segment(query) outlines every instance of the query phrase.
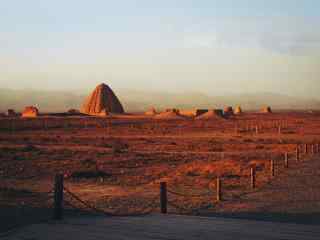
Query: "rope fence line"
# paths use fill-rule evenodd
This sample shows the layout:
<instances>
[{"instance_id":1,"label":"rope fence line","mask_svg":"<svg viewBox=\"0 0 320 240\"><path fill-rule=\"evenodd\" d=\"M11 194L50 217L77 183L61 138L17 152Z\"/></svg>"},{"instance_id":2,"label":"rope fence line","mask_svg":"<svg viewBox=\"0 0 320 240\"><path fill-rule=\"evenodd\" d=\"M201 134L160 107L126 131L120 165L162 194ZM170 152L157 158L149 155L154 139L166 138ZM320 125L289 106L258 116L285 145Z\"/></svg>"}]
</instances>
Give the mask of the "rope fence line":
<instances>
[{"instance_id":1,"label":"rope fence line","mask_svg":"<svg viewBox=\"0 0 320 240\"><path fill-rule=\"evenodd\" d=\"M208 197L213 196L213 193L211 192L209 192L201 194L190 194L178 192L168 189L167 190L168 193L182 197L198 198L201 197Z\"/></svg>"},{"instance_id":2,"label":"rope fence line","mask_svg":"<svg viewBox=\"0 0 320 240\"><path fill-rule=\"evenodd\" d=\"M222 177L217 177L215 185L209 184L205 192L195 192L195 190L199 191L201 189L180 189L179 186L168 186L166 182L160 182L160 192L149 197L152 197L146 201L147 203L143 209L137 209L140 211L137 215L148 214L160 209L160 212L164 214L168 213L168 206L176 210L181 213L191 213L205 209L209 209L222 201L229 201L224 195L228 189L224 189L223 183L225 179ZM58 220L62 218L64 205L80 211L89 211L107 216L123 216L136 215L134 214L119 214L116 212L111 212L112 210L101 209L82 199L76 194L63 185L64 178L62 174L57 174L55 179L54 188L47 192L46 192L38 199L43 202L47 202L53 199L54 219ZM282 154L281 163L270 158L270 168L266 168L270 173L268 179L271 179L277 176L278 172L279 166L284 167L280 170L285 170L289 168L295 163L306 161L304 158L308 158L320 153L319 145L318 143L310 145L297 145L295 152L287 152ZM249 175L244 176L249 179L248 184L248 189L257 189L256 178L257 171L255 167L251 166ZM181 197L183 197L185 201L175 201ZM125 209L129 205L123 205L121 206ZM209 186L215 186L214 190Z\"/></svg>"},{"instance_id":3,"label":"rope fence line","mask_svg":"<svg viewBox=\"0 0 320 240\"><path fill-rule=\"evenodd\" d=\"M64 188L64 192L70 196L73 199L82 204L85 208L80 208L73 204L69 201L66 201L71 207L78 210L82 210L86 209L90 211L90 210L96 213L101 214L107 216L122 216L143 215L148 214L154 211L159 205L160 204L156 204L156 202L159 198L159 196L158 195L149 200L149 204L145 207L139 213L125 214L118 214L104 209L98 208L91 204L83 200L78 196L65 187Z\"/></svg>"},{"instance_id":4,"label":"rope fence line","mask_svg":"<svg viewBox=\"0 0 320 240\"><path fill-rule=\"evenodd\" d=\"M97 213L102 214L109 216L113 216L113 214L109 212L103 211L105 210L98 209L95 207L86 202L81 199L76 195L70 191L65 187L63 187L63 190L73 198L82 204L87 208L90 210L92 210Z\"/></svg>"}]
</instances>

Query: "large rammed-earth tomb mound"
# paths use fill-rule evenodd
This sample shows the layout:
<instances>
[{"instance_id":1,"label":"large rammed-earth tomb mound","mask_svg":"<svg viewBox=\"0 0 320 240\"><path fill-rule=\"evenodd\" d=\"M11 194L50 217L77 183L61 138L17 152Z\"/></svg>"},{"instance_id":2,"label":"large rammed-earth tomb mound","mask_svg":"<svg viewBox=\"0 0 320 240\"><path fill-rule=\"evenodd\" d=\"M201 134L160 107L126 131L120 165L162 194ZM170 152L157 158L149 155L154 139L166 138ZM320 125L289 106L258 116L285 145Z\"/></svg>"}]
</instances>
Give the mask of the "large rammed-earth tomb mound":
<instances>
[{"instance_id":1,"label":"large rammed-earth tomb mound","mask_svg":"<svg viewBox=\"0 0 320 240\"><path fill-rule=\"evenodd\" d=\"M117 97L109 86L103 83L103 84L98 85L95 89L88 97L85 101L81 109L81 113L97 116L107 116L109 112L110 113L115 113L120 114L124 113L124 109L121 103Z\"/></svg>"},{"instance_id":2,"label":"large rammed-earth tomb mound","mask_svg":"<svg viewBox=\"0 0 320 240\"><path fill-rule=\"evenodd\" d=\"M39 111L36 107L32 106L27 106L22 113L22 117L27 118L33 118L38 117L39 113Z\"/></svg>"}]
</instances>

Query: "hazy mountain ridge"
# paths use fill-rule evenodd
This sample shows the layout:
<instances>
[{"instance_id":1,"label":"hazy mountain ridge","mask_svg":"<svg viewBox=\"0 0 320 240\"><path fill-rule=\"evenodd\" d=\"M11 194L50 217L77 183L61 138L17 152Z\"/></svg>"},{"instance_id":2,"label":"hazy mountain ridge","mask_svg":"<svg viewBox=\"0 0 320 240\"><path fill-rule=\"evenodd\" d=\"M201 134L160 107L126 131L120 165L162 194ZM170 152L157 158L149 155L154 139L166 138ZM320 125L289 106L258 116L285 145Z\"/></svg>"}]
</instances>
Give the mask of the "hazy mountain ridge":
<instances>
[{"instance_id":1,"label":"hazy mountain ridge","mask_svg":"<svg viewBox=\"0 0 320 240\"><path fill-rule=\"evenodd\" d=\"M263 106L268 105L275 109L320 109L320 101L318 100L287 96L285 95L270 93L244 94L240 95L216 96L212 97L201 93L170 93L130 90L125 89L120 89L115 92L123 104L126 111L133 112L142 112L151 107L154 107L162 109L174 107L179 108L203 108L207 109L214 108L222 108L227 105L235 106L240 105L245 109L252 110L259 109ZM57 112L66 111L71 108L80 108L88 93L83 93L68 91L52 91L30 90L20 90L0 89L0 111L3 112L10 108L20 111L26 106L31 105L37 106L43 112Z\"/></svg>"}]
</instances>

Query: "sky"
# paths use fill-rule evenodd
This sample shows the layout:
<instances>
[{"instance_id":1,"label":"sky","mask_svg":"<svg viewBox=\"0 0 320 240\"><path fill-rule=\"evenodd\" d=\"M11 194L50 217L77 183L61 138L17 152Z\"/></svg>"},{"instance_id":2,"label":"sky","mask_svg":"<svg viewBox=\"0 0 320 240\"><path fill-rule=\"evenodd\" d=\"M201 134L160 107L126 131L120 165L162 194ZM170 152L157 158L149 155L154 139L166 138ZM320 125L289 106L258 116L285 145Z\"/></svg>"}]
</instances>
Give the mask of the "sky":
<instances>
[{"instance_id":1,"label":"sky","mask_svg":"<svg viewBox=\"0 0 320 240\"><path fill-rule=\"evenodd\" d=\"M187 0L164 0L160 1L148 0L57 0L53 1L45 0L11 1L0 0L0 88L27 89L52 89L66 90L93 89L98 83L105 82L115 89L127 89L178 92L199 92L211 95L220 95L262 92L270 92L307 97L320 98L319 92L320 88L320 1L316 0Z\"/></svg>"}]
</instances>

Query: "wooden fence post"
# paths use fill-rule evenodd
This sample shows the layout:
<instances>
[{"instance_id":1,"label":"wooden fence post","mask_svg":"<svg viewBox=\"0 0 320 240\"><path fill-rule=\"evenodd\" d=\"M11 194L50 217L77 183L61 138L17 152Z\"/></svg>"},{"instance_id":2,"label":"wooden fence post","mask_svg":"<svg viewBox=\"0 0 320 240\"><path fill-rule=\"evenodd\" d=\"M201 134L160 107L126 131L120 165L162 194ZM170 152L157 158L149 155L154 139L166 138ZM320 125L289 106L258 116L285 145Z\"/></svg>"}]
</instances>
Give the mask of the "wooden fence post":
<instances>
[{"instance_id":1,"label":"wooden fence post","mask_svg":"<svg viewBox=\"0 0 320 240\"><path fill-rule=\"evenodd\" d=\"M288 152L286 152L285 155L285 161L284 159L285 163L285 168L288 168L289 167L288 158L289 160Z\"/></svg>"},{"instance_id":2,"label":"wooden fence post","mask_svg":"<svg viewBox=\"0 0 320 240\"><path fill-rule=\"evenodd\" d=\"M271 159L270 164L270 176L273 177L274 177L275 174L273 173L275 172L274 169L274 161L275 160Z\"/></svg>"},{"instance_id":3,"label":"wooden fence post","mask_svg":"<svg viewBox=\"0 0 320 240\"><path fill-rule=\"evenodd\" d=\"M311 147L311 155L314 155L314 144L312 144Z\"/></svg>"},{"instance_id":4,"label":"wooden fence post","mask_svg":"<svg viewBox=\"0 0 320 240\"><path fill-rule=\"evenodd\" d=\"M296 152L296 161L299 162L300 160L300 156L299 145L297 145Z\"/></svg>"},{"instance_id":5,"label":"wooden fence post","mask_svg":"<svg viewBox=\"0 0 320 240\"><path fill-rule=\"evenodd\" d=\"M251 188L254 189L255 189L256 185L256 172L255 168L252 167L251 170Z\"/></svg>"},{"instance_id":6,"label":"wooden fence post","mask_svg":"<svg viewBox=\"0 0 320 240\"><path fill-rule=\"evenodd\" d=\"M308 154L308 144L305 144L304 147L304 153L307 154Z\"/></svg>"},{"instance_id":7,"label":"wooden fence post","mask_svg":"<svg viewBox=\"0 0 320 240\"><path fill-rule=\"evenodd\" d=\"M165 182L161 182L160 185L160 203L161 213L163 214L167 214L167 183Z\"/></svg>"},{"instance_id":8,"label":"wooden fence post","mask_svg":"<svg viewBox=\"0 0 320 240\"><path fill-rule=\"evenodd\" d=\"M217 178L216 187L216 201L219 202L222 200L221 195L221 181L219 177Z\"/></svg>"},{"instance_id":9,"label":"wooden fence post","mask_svg":"<svg viewBox=\"0 0 320 240\"><path fill-rule=\"evenodd\" d=\"M259 134L259 129L258 125L256 125L255 130L256 130L256 134Z\"/></svg>"},{"instance_id":10,"label":"wooden fence post","mask_svg":"<svg viewBox=\"0 0 320 240\"><path fill-rule=\"evenodd\" d=\"M278 127L278 133L280 136L282 132L282 128L280 124Z\"/></svg>"},{"instance_id":11,"label":"wooden fence post","mask_svg":"<svg viewBox=\"0 0 320 240\"><path fill-rule=\"evenodd\" d=\"M54 193L54 220L61 220L63 217L63 176L62 174L58 174L55 176Z\"/></svg>"}]
</instances>

